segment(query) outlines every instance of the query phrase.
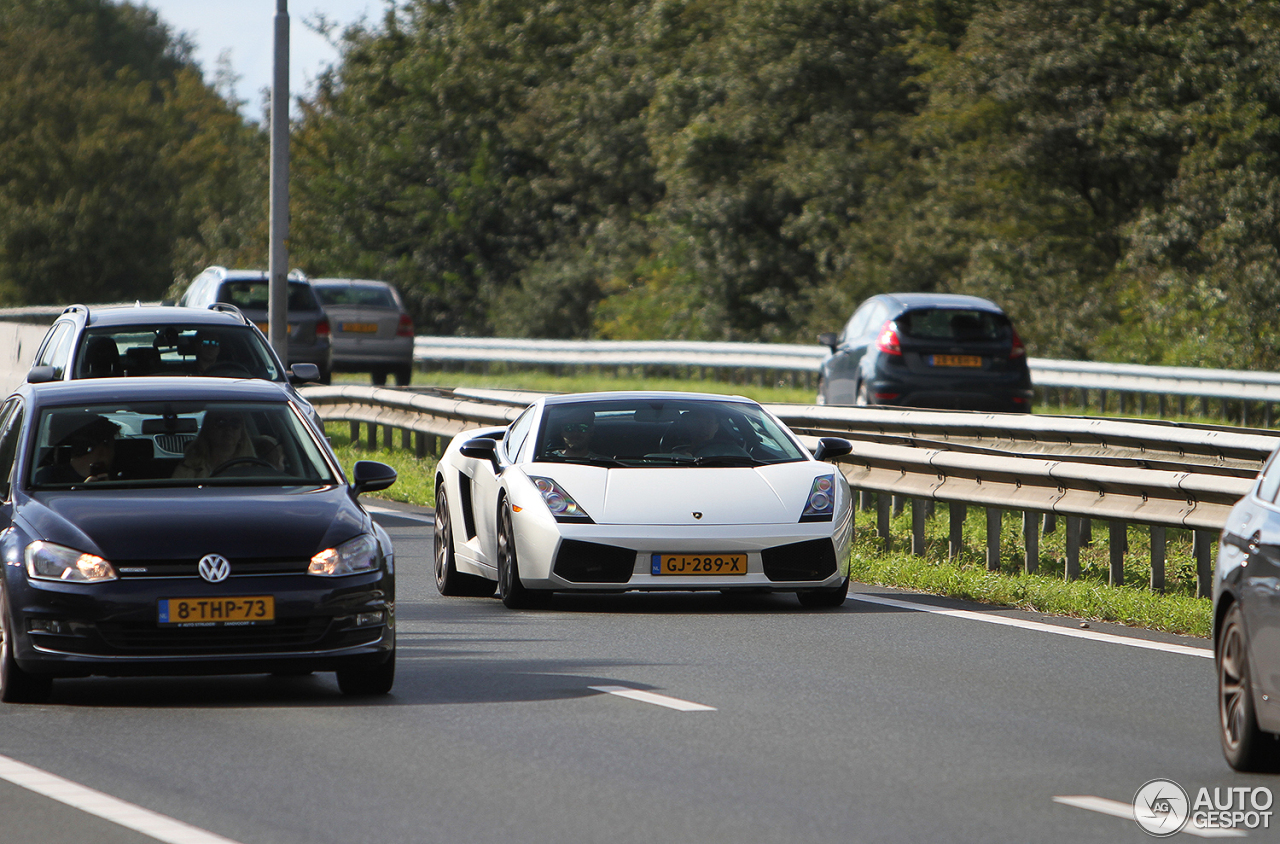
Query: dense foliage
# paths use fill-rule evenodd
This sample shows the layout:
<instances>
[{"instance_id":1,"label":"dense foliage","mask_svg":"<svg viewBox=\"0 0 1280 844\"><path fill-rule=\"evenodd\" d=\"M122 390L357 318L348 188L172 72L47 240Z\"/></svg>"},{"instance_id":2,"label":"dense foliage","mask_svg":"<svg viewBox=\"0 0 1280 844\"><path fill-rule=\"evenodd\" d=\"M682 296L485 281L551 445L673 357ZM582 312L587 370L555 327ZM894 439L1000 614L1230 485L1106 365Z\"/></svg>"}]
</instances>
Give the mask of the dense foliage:
<instances>
[{"instance_id":1,"label":"dense foliage","mask_svg":"<svg viewBox=\"0 0 1280 844\"><path fill-rule=\"evenodd\" d=\"M422 332L569 337L798 340L839 327L859 299L889 289L970 292L996 299L1014 315L1033 355L1280 369L1280 342L1269 326L1280 304L1280 4L1238 0L443 0L406 0L341 35L342 59L303 102L294 133L292 263L316 274L385 277L406 291ZM186 49L147 9L105 0L0 0L0 303L149 297L208 262L263 266L266 148L261 132L202 80Z\"/></svg>"},{"instance_id":2,"label":"dense foliage","mask_svg":"<svg viewBox=\"0 0 1280 844\"><path fill-rule=\"evenodd\" d=\"M101 302L160 297L175 278L218 258L233 262L254 256L253 231L264 214L245 198L259 192L255 147L262 146L255 130L247 126L236 109L205 83L189 56L189 46L172 35L151 10L104 0L0 0L0 304L58 304L74 301Z\"/></svg>"},{"instance_id":3,"label":"dense foliage","mask_svg":"<svg viewBox=\"0 0 1280 844\"><path fill-rule=\"evenodd\" d=\"M805 0L412 0L373 25L347 32L344 57L308 105L295 142L297 244L306 263L393 279L414 292L426 326L438 331L566 336L800 339L837 327L862 296L888 290L959 291L991 296L1011 310L1036 355L1262 367L1280 366L1280 347L1267 327L1280 301L1280 137L1280 5L1239 0Z\"/></svg>"}]
</instances>

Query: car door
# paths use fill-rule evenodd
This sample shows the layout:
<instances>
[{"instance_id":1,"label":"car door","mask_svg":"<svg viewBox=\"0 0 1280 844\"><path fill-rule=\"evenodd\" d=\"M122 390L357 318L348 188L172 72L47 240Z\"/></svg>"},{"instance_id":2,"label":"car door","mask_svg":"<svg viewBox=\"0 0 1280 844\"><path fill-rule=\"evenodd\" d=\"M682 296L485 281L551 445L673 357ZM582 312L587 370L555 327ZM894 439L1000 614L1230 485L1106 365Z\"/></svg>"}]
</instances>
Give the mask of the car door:
<instances>
[{"instance_id":1,"label":"car door","mask_svg":"<svg viewBox=\"0 0 1280 844\"><path fill-rule=\"evenodd\" d=\"M22 402L16 398L10 398L0 409L0 531L9 528L12 524L13 517L12 504L12 491L16 478L14 474L16 466L23 421Z\"/></svg>"},{"instance_id":2,"label":"car door","mask_svg":"<svg viewBox=\"0 0 1280 844\"><path fill-rule=\"evenodd\" d=\"M865 349L865 343L860 342L872 317L883 307L877 302L872 299L858 308L848 322L842 334L839 345L823 366L823 374L826 403L834 405L851 405L855 403L858 380L858 367Z\"/></svg>"},{"instance_id":3,"label":"car door","mask_svg":"<svg viewBox=\"0 0 1280 844\"><path fill-rule=\"evenodd\" d=\"M474 500L476 505L475 518L481 553L489 565L496 566L498 502L502 487L502 473L517 460L522 446L534 423L535 413L530 407L513 422L495 451L498 467L489 462L477 468L473 478Z\"/></svg>"},{"instance_id":4,"label":"car door","mask_svg":"<svg viewBox=\"0 0 1280 844\"><path fill-rule=\"evenodd\" d=\"M1248 637L1254 681L1262 695L1258 709L1258 723L1268 729L1280 729L1280 507L1277 503L1277 492L1280 488L1280 459L1271 459L1254 493L1244 521L1240 524L1227 526L1230 541L1243 546L1247 555L1239 586L1240 603Z\"/></svg>"}]
</instances>

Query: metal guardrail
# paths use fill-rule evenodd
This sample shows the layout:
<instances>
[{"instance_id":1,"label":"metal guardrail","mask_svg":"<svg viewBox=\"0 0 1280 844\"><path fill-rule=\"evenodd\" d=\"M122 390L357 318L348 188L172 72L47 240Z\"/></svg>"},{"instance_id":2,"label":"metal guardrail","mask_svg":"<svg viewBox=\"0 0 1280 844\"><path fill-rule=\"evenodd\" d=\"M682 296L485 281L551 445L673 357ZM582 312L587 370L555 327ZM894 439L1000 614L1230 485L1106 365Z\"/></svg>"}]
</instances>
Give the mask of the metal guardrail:
<instances>
[{"instance_id":1,"label":"metal guardrail","mask_svg":"<svg viewBox=\"0 0 1280 844\"><path fill-rule=\"evenodd\" d=\"M938 501L960 509L977 505L988 509L987 565L995 567L1000 559L999 526L1005 510L1023 511L1026 568L1033 572L1038 564L1040 530L1064 516L1067 530L1066 576L1078 576L1080 545L1091 519L1111 522L1111 581L1124 582L1124 537L1128 522L1149 525L1152 531L1152 587L1163 589L1166 528L1194 529L1199 593L1207 595L1211 586L1213 533L1222 529L1231 506L1248 491L1259 468L1280 441L1280 434L1158 423L1000 414L772 405L768 408L812 444L819 435L840 434L854 439L853 453L836 461L853 489L876 494L879 533L888 543L891 498L912 502L912 550L923 551L926 504ZM325 420L351 422L353 439L359 439L359 426L367 425L369 444L376 447L379 427L390 445L397 428L420 456L442 450L445 440L470 427L506 425L538 394L474 389L411 391L352 386L303 390ZM961 519L952 519L952 547L958 548Z\"/></svg>"}]
</instances>

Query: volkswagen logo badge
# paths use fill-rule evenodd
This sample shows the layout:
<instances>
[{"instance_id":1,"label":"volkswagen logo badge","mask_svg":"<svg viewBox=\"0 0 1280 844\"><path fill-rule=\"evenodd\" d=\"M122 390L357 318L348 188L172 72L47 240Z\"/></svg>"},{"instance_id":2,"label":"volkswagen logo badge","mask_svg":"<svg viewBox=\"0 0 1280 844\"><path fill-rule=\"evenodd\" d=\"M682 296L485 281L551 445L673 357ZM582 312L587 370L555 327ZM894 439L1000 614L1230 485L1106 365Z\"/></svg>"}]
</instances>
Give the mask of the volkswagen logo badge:
<instances>
[{"instance_id":1,"label":"volkswagen logo badge","mask_svg":"<svg viewBox=\"0 0 1280 844\"><path fill-rule=\"evenodd\" d=\"M693 511L692 514L695 519L699 520L703 517L703 513L700 511Z\"/></svg>"},{"instance_id":2,"label":"volkswagen logo badge","mask_svg":"<svg viewBox=\"0 0 1280 844\"><path fill-rule=\"evenodd\" d=\"M230 564L226 558L217 554L209 554L200 559L198 566L199 573L202 578L211 583L218 583L227 579L230 573Z\"/></svg>"}]
</instances>

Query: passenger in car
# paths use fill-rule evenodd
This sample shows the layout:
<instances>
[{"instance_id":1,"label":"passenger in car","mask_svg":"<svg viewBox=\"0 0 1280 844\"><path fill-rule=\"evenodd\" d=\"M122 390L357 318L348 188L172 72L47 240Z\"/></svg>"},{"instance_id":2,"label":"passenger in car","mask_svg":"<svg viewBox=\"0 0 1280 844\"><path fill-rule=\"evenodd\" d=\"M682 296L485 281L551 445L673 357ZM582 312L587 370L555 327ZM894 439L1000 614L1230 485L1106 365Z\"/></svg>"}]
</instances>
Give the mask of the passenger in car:
<instances>
[{"instance_id":1,"label":"passenger in car","mask_svg":"<svg viewBox=\"0 0 1280 844\"><path fill-rule=\"evenodd\" d=\"M210 410L206 413L202 426L196 438L187 449L184 459L174 472L173 478L209 478L227 463L244 458L257 461L258 456L244 423L243 417L238 412Z\"/></svg>"},{"instance_id":2,"label":"passenger in car","mask_svg":"<svg viewBox=\"0 0 1280 844\"><path fill-rule=\"evenodd\" d=\"M595 452L591 449L591 441L594 429L595 414L589 410L577 410L563 418L558 425L558 434L564 446L552 448L550 453L553 457L573 459L606 459L606 456Z\"/></svg>"},{"instance_id":3,"label":"passenger in car","mask_svg":"<svg viewBox=\"0 0 1280 844\"><path fill-rule=\"evenodd\" d=\"M53 451L53 462L37 471L35 479L37 484L76 483L109 479L115 460L115 443L120 427L103 416L96 416L61 437Z\"/></svg>"},{"instance_id":4,"label":"passenger in car","mask_svg":"<svg viewBox=\"0 0 1280 844\"><path fill-rule=\"evenodd\" d=\"M695 408L684 413L677 424L687 439L683 444L676 445L672 450L676 453L685 454L696 457L715 456L735 456L748 457L749 453L733 440L722 428L715 414L703 408Z\"/></svg>"}]
</instances>

